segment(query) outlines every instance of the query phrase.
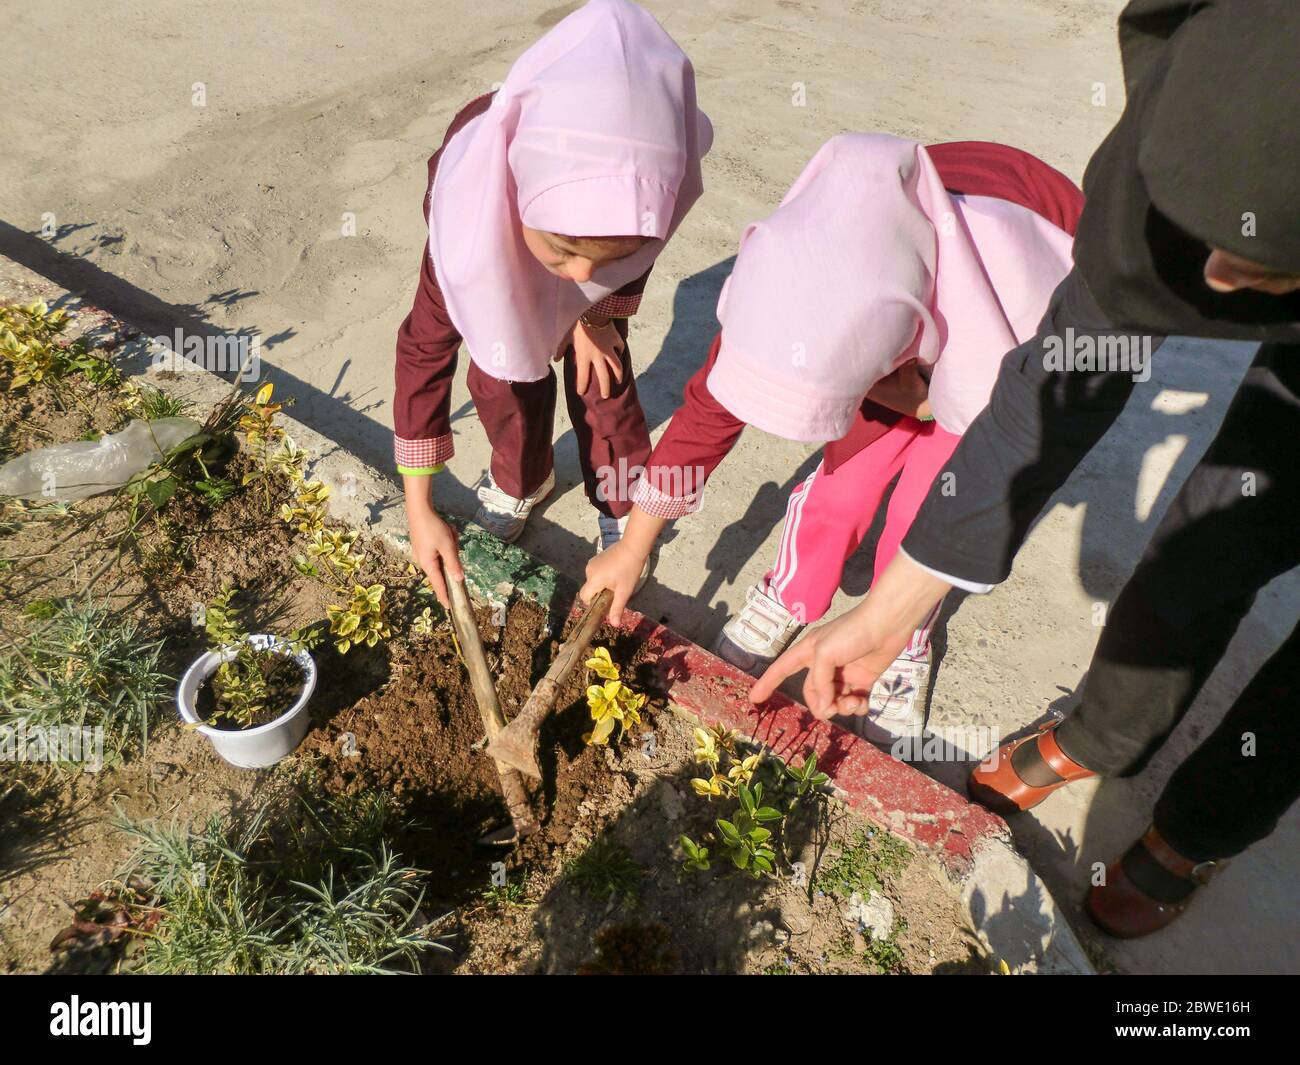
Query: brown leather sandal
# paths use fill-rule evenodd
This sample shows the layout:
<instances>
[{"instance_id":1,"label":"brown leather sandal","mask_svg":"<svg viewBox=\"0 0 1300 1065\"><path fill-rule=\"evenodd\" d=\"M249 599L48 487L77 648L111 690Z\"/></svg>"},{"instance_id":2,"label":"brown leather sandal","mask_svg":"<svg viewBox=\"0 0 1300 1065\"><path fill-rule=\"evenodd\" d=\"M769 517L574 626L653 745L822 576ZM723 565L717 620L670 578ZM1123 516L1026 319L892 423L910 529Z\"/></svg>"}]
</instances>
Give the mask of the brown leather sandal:
<instances>
[{"instance_id":1,"label":"brown leather sandal","mask_svg":"<svg viewBox=\"0 0 1300 1065\"><path fill-rule=\"evenodd\" d=\"M1104 884L1091 886L1086 899L1086 909L1093 922L1110 935L1125 939L1138 938L1163 929L1179 917L1188 907L1196 888L1209 882L1227 864L1224 860L1195 862L1177 853L1152 826L1124 857L1108 866ZM1136 884L1125 869L1125 861L1139 848L1158 866L1178 880L1194 885L1179 901L1161 901Z\"/></svg>"},{"instance_id":2,"label":"brown leather sandal","mask_svg":"<svg viewBox=\"0 0 1300 1065\"><path fill-rule=\"evenodd\" d=\"M1053 792L1071 782L1096 776L1094 772L1069 759L1058 745L1053 734L1060 722L1044 725L1037 734L1003 744L997 751L993 765L989 768L987 759L973 770L967 781L967 791L972 800L1003 815L1025 811L1039 804ZM1012 757L1020 746L1033 741L1037 743L1038 755L1059 779L1045 786L1036 786L1026 783L1019 775L1012 764Z\"/></svg>"}]
</instances>

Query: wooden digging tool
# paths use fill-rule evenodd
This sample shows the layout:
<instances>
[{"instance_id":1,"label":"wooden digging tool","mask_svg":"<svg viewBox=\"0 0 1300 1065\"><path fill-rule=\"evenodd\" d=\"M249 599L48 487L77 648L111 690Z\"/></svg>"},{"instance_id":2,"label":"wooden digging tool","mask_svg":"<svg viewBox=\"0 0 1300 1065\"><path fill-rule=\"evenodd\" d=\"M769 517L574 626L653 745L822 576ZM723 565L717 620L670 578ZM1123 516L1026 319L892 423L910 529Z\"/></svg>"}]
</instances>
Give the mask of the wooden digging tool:
<instances>
[{"instance_id":1,"label":"wooden digging tool","mask_svg":"<svg viewBox=\"0 0 1300 1065\"><path fill-rule=\"evenodd\" d=\"M464 582L445 577L451 604L451 615L460 648L468 670L485 731L489 741L493 740L506 726ZM518 771L497 760L496 767L513 826L490 833L478 842L491 845L508 845L537 831L540 827L533 814L524 780Z\"/></svg>"},{"instance_id":2,"label":"wooden digging tool","mask_svg":"<svg viewBox=\"0 0 1300 1065\"><path fill-rule=\"evenodd\" d=\"M488 744L488 752L501 763L537 779L542 775L537 759L539 731L544 720L553 711L561 688L576 666L583 661L596 630L607 614L612 601L612 592L607 589L600 592L586 609L577 626L563 646L546 674L533 690L520 713Z\"/></svg>"}]
</instances>

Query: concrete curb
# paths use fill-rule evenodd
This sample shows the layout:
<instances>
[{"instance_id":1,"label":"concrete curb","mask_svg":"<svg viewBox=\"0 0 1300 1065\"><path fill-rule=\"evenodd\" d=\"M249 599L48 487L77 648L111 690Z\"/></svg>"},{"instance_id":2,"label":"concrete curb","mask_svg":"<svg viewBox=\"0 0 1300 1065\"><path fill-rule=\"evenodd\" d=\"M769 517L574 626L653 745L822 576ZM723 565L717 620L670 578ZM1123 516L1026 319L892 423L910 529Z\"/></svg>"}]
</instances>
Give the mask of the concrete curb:
<instances>
[{"instance_id":1,"label":"concrete curb","mask_svg":"<svg viewBox=\"0 0 1300 1065\"><path fill-rule=\"evenodd\" d=\"M955 885L985 948L1020 973L1091 973L1095 971L1048 889L1013 846L1004 820L849 732L814 718L806 708L780 693L759 709L747 700L751 678L674 631L628 609L621 628L658 651L664 688L677 706L702 722L730 727L788 759L812 750L834 781L838 798L915 846L937 857ZM229 382L179 357L101 309L89 305L28 270L5 259L3 281L18 280L24 302L38 297L78 315L76 331L117 344L115 359L125 377L156 387L206 409L230 392ZM286 433L309 455L309 473L331 487L330 513L342 523L380 537L405 554L410 549L401 494L392 479L286 413L282 415ZM470 524L462 530L462 550L470 589L481 598L500 602L518 593L546 606L573 599L577 584L519 548L503 544Z\"/></svg>"}]
</instances>

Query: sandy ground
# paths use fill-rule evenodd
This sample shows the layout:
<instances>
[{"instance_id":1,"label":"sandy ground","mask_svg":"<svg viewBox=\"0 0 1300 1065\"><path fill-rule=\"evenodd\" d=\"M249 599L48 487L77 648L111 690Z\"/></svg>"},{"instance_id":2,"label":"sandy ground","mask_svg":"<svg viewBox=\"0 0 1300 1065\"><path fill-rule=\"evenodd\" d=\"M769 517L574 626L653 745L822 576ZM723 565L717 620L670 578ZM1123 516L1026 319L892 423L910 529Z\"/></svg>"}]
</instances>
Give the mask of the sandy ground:
<instances>
[{"instance_id":1,"label":"sandy ground","mask_svg":"<svg viewBox=\"0 0 1300 1065\"><path fill-rule=\"evenodd\" d=\"M378 465L391 464L392 337L409 304L425 235L420 210L427 159L457 108L498 81L524 46L576 5L490 1L255 2L47 2L11 16L8 27L35 61L0 70L5 152L0 155L0 253L31 264L153 331L259 333L278 391L298 397L295 413ZM880 130L925 140L999 138L1037 153L1075 178L1123 105L1114 21L1121 0L879 0L846 4L712 0L647 4L695 60L701 103L716 124L715 148L705 163L706 194L660 261L630 338L650 425L660 432L713 335L715 301L743 224L770 211L817 146L840 130ZM1008 734L1071 702L1097 637L1093 606L1113 599L1172 494L1209 441L1251 353L1248 346L1171 342L1121 421L1048 509L1004 588L957 604L947 623L932 703L931 726ZM771 560L787 493L814 467L811 449L749 432L713 480L702 513L684 522L636 605L706 644ZM1282 637L1300 592L1294 572L1267 589L1201 701L1154 765L1137 779L1069 788L1012 827L1062 905L1073 909L1093 862L1110 860L1142 829L1162 782ZM1136 972L1294 971L1295 900L1300 818L1293 811L1274 838L1241 857L1179 926L1143 943L1101 941L1116 966ZM560 491L534 518L521 546L576 574L590 553L595 520L581 493L572 436L561 412L556 449ZM453 399L459 452L436 489L447 508L467 514L488 454L462 382ZM866 591L871 555L863 551L850 567L836 611ZM959 786L963 765L937 765L935 775Z\"/></svg>"}]
</instances>

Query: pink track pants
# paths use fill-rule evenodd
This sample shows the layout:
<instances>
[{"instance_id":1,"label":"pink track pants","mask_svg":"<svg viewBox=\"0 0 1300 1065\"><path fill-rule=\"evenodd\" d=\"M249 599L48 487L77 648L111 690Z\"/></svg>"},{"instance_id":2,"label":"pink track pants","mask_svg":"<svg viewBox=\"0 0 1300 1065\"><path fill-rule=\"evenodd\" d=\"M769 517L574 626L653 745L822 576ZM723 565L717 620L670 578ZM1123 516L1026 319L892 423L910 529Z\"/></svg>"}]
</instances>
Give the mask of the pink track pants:
<instances>
[{"instance_id":1,"label":"pink track pants","mask_svg":"<svg viewBox=\"0 0 1300 1065\"><path fill-rule=\"evenodd\" d=\"M841 580L844 566L871 527L886 490L895 476L900 477L888 504L885 526L876 548L873 581L878 580L899 547L934 480L961 440L932 423L905 418L829 474L822 463L790 496L785 525L775 565L765 576L764 588L805 624L815 622L826 613ZM928 649L930 632L938 613L938 607L914 636L906 654L921 655Z\"/></svg>"}]
</instances>

